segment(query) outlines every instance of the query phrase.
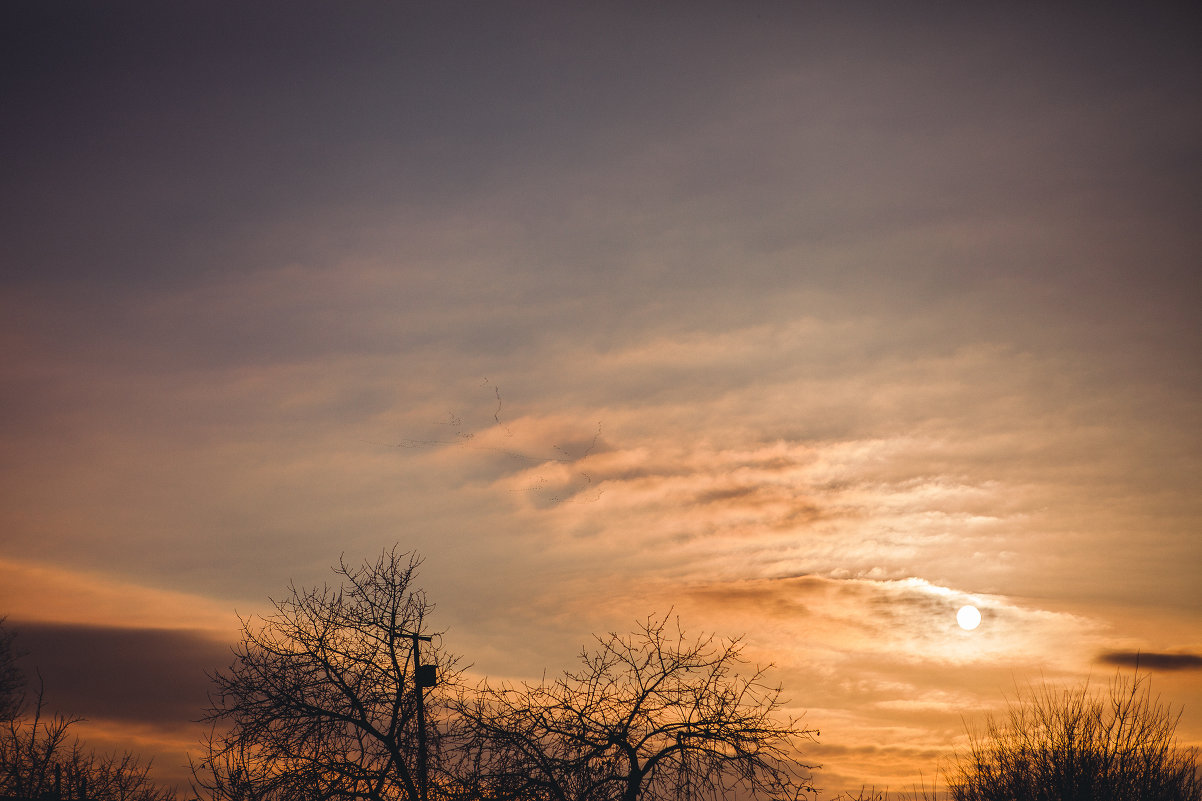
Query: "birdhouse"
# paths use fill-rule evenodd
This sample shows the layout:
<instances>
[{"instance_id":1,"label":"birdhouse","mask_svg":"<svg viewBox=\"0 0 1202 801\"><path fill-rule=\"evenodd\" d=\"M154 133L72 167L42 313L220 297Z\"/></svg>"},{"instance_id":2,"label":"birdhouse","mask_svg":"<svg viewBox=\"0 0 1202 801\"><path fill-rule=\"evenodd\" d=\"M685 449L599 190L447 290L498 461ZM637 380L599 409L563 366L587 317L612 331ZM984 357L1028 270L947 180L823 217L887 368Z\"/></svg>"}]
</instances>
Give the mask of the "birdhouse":
<instances>
[{"instance_id":1,"label":"birdhouse","mask_svg":"<svg viewBox=\"0 0 1202 801\"><path fill-rule=\"evenodd\" d=\"M437 684L436 669L436 665L419 665L417 669L417 683L419 687L433 687Z\"/></svg>"}]
</instances>

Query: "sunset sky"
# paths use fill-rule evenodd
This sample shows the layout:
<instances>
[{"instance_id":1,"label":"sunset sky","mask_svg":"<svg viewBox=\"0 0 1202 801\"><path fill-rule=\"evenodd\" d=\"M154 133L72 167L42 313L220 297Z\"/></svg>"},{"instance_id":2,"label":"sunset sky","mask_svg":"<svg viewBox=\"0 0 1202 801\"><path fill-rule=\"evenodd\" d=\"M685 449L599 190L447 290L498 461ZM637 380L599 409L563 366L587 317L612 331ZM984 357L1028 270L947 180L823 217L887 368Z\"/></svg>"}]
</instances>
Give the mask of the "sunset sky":
<instances>
[{"instance_id":1,"label":"sunset sky","mask_svg":"<svg viewBox=\"0 0 1202 801\"><path fill-rule=\"evenodd\" d=\"M1202 37L1185 5L1128 9L937 3L14 3L0 10L0 201L0 607L56 707L85 716L88 743L153 753L158 776L181 780L208 685L202 671L225 663L239 621L297 585L325 582L340 556L357 563L394 544L419 553L444 644L481 675L519 679L560 671L594 632L629 631L637 619L672 613L691 631L743 636L752 661L772 664L793 709L822 734L807 753L824 797L865 784L901 789L934 773L971 723L1030 681L1104 683L1139 652L1157 691L1184 710L1179 734L1202 744ZM954 612L967 603L982 609L980 628L961 631Z\"/></svg>"}]
</instances>

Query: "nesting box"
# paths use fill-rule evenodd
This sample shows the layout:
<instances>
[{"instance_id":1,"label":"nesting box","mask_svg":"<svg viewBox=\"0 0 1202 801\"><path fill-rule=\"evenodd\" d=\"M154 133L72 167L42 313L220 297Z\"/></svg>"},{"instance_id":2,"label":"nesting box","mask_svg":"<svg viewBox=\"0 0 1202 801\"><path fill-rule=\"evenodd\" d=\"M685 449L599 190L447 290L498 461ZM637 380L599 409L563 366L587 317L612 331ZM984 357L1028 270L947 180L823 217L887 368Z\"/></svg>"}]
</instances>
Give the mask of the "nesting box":
<instances>
[{"instance_id":1,"label":"nesting box","mask_svg":"<svg viewBox=\"0 0 1202 801\"><path fill-rule=\"evenodd\" d=\"M436 665L419 665L417 668L417 683L419 687L433 687L437 684L436 669Z\"/></svg>"}]
</instances>

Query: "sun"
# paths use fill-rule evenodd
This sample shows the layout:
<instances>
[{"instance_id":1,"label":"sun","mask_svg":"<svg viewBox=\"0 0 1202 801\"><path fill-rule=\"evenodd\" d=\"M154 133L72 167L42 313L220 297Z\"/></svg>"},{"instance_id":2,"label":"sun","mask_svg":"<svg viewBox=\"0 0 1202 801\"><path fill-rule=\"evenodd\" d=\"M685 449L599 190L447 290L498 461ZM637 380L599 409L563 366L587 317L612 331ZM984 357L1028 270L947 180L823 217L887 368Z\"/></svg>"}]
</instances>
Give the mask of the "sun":
<instances>
[{"instance_id":1,"label":"sun","mask_svg":"<svg viewBox=\"0 0 1202 801\"><path fill-rule=\"evenodd\" d=\"M980 625L982 618L980 611L974 606L970 605L962 606L957 612L956 615L957 622L962 629L966 630L972 630L976 628Z\"/></svg>"}]
</instances>

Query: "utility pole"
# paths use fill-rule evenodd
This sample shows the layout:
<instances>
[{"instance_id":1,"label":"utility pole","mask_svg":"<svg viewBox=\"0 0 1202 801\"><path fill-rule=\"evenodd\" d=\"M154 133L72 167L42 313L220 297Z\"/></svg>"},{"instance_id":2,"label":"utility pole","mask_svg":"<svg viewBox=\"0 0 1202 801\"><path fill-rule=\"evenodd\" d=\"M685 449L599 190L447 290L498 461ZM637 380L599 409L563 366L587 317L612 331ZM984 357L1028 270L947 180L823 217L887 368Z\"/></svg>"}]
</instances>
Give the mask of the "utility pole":
<instances>
[{"instance_id":1,"label":"utility pole","mask_svg":"<svg viewBox=\"0 0 1202 801\"><path fill-rule=\"evenodd\" d=\"M423 693L424 688L436 686L437 679L435 665L423 665L420 660L419 641L432 642L432 636L423 636L416 633L403 633L412 638L412 647L415 679L414 685L417 719L419 801L428 801L427 750Z\"/></svg>"}]
</instances>

